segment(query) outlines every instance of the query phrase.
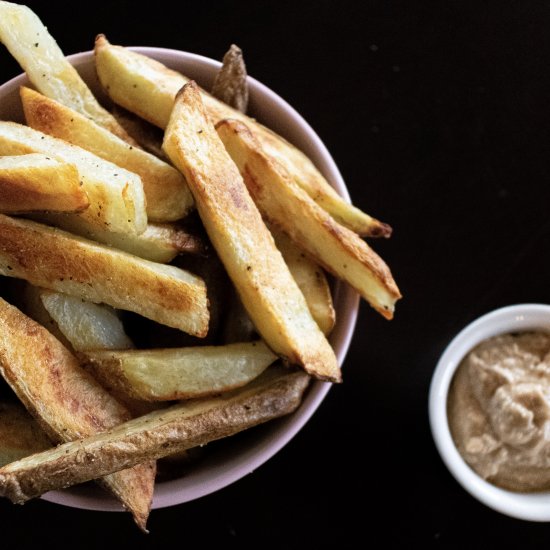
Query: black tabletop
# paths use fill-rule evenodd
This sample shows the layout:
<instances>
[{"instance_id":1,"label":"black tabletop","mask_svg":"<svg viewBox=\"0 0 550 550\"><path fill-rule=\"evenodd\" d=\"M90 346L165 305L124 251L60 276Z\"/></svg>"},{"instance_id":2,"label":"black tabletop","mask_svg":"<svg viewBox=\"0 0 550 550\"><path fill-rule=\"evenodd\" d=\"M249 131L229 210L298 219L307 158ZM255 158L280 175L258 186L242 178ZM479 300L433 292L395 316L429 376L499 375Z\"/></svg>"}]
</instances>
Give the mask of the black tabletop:
<instances>
[{"instance_id":1,"label":"black tabletop","mask_svg":"<svg viewBox=\"0 0 550 550\"><path fill-rule=\"evenodd\" d=\"M113 43L182 49L219 59L232 41L243 48L249 73L279 93L307 119L327 145L340 169L356 205L394 226L392 239L371 242L391 268L403 294L393 321L385 321L364 303L344 368L344 384L334 387L309 423L281 452L249 476L219 492L187 504L151 512L148 537L138 532L128 515L75 510L36 500L20 508L0 500L1 533L20 548L52 543L62 547L107 547L116 539L136 548L172 543L187 547L218 544L231 547L297 548L406 545L487 547L499 543L535 544L550 539L550 526L511 519L488 509L468 495L449 474L437 453L428 427L427 403L430 378L439 356L452 337L469 322L489 310L514 303L549 301L547 249L549 241L550 117L550 4L536 1L310 2L279 0L275 2L152 2L141 7L135 2L30 2L67 54L91 49L95 35L103 31ZM0 52L0 80L5 80L21 71L3 48Z\"/></svg>"}]
</instances>

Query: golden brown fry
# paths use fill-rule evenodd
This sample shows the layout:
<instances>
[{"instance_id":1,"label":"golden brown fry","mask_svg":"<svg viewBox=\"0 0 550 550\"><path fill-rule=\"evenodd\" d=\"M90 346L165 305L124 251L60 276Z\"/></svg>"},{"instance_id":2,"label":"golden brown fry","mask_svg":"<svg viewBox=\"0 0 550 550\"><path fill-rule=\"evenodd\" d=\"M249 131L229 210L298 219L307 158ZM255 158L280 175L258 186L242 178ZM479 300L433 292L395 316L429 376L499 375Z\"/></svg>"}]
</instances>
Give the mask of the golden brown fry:
<instances>
[{"instance_id":1,"label":"golden brown fry","mask_svg":"<svg viewBox=\"0 0 550 550\"><path fill-rule=\"evenodd\" d=\"M105 90L114 102L163 130L167 126L173 106L175 97L179 89L189 81L189 79L158 62L146 56L139 54L128 49L110 44L104 35L97 35L94 49L96 68L99 80Z\"/></svg>"},{"instance_id":2,"label":"golden brown fry","mask_svg":"<svg viewBox=\"0 0 550 550\"><path fill-rule=\"evenodd\" d=\"M152 223L147 226L145 231L140 235L141 239L135 239L129 238L125 235L122 235L122 239L133 244L131 249L129 243L127 250L132 253L141 257L162 263L169 263L176 255L183 254L197 255L205 253L207 246L205 242L198 236L189 232L186 228L179 224L168 224ZM119 241L112 240L112 245L124 249L124 246L121 246ZM158 258L162 255L164 259L156 259L151 257L154 249Z\"/></svg>"},{"instance_id":3,"label":"golden brown fry","mask_svg":"<svg viewBox=\"0 0 550 550\"><path fill-rule=\"evenodd\" d=\"M12 122L0 121L0 155L19 155L29 153L38 153L47 155L59 161L74 164L78 171L83 190L87 193L90 203L89 207L79 214L65 214L75 219L75 224L79 220L104 230L123 233L138 234L144 231L147 224L145 197L141 180L137 175L100 158L81 148L47 135L23 125Z\"/></svg>"},{"instance_id":4,"label":"golden brown fry","mask_svg":"<svg viewBox=\"0 0 550 550\"><path fill-rule=\"evenodd\" d=\"M1 1L0 6L0 40L6 47L26 72L29 79L40 92L80 112L87 117L92 119L123 139L131 143L133 141L109 112L98 103L91 91L65 56L53 38L37 16L27 6Z\"/></svg>"},{"instance_id":5,"label":"golden brown fry","mask_svg":"<svg viewBox=\"0 0 550 550\"><path fill-rule=\"evenodd\" d=\"M203 280L181 269L148 261L114 249L85 240L60 230L29 221L0 215L0 274L27 280L33 285L61 292L96 303L106 303L116 308L130 310L157 321L198 336L204 336L208 328L208 312L205 286Z\"/></svg>"},{"instance_id":6,"label":"golden brown fry","mask_svg":"<svg viewBox=\"0 0 550 550\"><path fill-rule=\"evenodd\" d=\"M22 87L20 91L25 117L28 125L36 130L81 147L102 158L140 176L147 203L147 215L150 220L160 222L174 221L182 218L193 208L193 199L183 176L173 167L151 154L129 144L90 119L69 108L26 87Z\"/></svg>"},{"instance_id":7,"label":"golden brown fry","mask_svg":"<svg viewBox=\"0 0 550 550\"><path fill-rule=\"evenodd\" d=\"M218 123L217 130L229 154L240 170L248 189L257 205L267 219L285 232L302 248L331 273L345 281L358 291L372 306L386 318L392 318L395 304L401 295L386 264L366 243L353 232L335 222L328 213L321 208L299 187L294 183L281 165L271 159L245 125L237 121L227 120Z\"/></svg>"},{"instance_id":8,"label":"golden brown fry","mask_svg":"<svg viewBox=\"0 0 550 550\"><path fill-rule=\"evenodd\" d=\"M0 469L0 495L10 498L13 502L22 503L45 492L79 483L105 475L147 460L157 459L222 438L267 421L293 412L299 405L310 378L303 372L286 372L278 369L269 369L249 385L217 398L192 400L134 419L106 432L19 460Z\"/></svg>"},{"instance_id":9,"label":"golden brown fry","mask_svg":"<svg viewBox=\"0 0 550 550\"><path fill-rule=\"evenodd\" d=\"M89 351L83 354L87 369L91 371L94 377L109 387L114 387L133 398L151 401L165 401L194 398L215 395L245 385L258 376L278 357L261 341L220 346L197 346L185 348L116 351Z\"/></svg>"},{"instance_id":10,"label":"golden brown fry","mask_svg":"<svg viewBox=\"0 0 550 550\"><path fill-rule=\"evenodd\" d=\"M239 111L246 114L248 104L248 93L247 72L243 57L242 50L233 43L224 56L222 66L216 76L211 92L213 96Z\"/></svg>"},{"instance_id":11,"label":"golden brown fry","mask_svg":"<svg viewBox=\"0 0 550 550\"><path fill-rule=\"evenodd\" d=\"M84 372L78 365L76 358L43 327L0 298L0 370L2 375L28 409L52 438L58 439L64 431L69 431L75 439L94 432L89 425L94 422L104 423L110 427L130 419L125 410L96 384L91 376ZM117 418L115 423L110 422L109 418ZM94 421L94 415L101 415Z\"/></svg>"},{"instance_id":12,"label":"golden brown fry","mask_svg":"<svg viewBox=\"0 0 550 550\"><path fill-rule=\"evenodd\" d=\"M293 181L305 191L316 203L333 217L337 222L361 236L390 238L392 231L391 226L371 216L343 199L328 183L309 159L299 150L286 142L279 136L267 128L250 119L241 121L253 128L253 132L267 153L285 168ZM219 112L218 121L228 118L237 119L232 114Z\"/></svg>"},{"instance_id":13,"label":"golden brown fry","mask_svg":"<svg viewBox=\"0 0 550 550\"><path fill-rule=\"evenodd\" d=\"M330 288L326 277L321 267L299 248L294 243L286 234L270 226L270 230L273 235L277 246L281 253L293 277L304 295L310 311L322 332L326 335L330 334L335 324L335 313Z\"/></svg>"},{"instance_id":14,"label":"golden brown fry","mask_svg":"<svg viewBox=\"0 0 550 550\"><path fill-rule=\"evenodd\" d=\"M31 217L37 221L60 228L75 234L112 247L150 261L160 263L170 263L178 254L202 254L206 248L206 244L197 236L190 233L183 227L177 224L166 224L150 223L143 232L138 235L132 234L117 233L107 230L103 230L74 217L61 214L40 213Z\"/></svg>"},{"instance_id":15,"label":"golden brown fry","mask_svg":"<svg viewBox=\"0 0 550 550\"><path fill-rule=\"evenodd\" d=\"M27 154L23 155L0 157L0 212L7 213L20 213L42 211L78 212L86 209L89 205L89 200L81 185L78 171L74 165L58 161L48 156L41 154Z\"/></svg>"},{"instance_id":16,"label":"golden brown fry","mask_svg":"<svg viewBox=\"0 0 550 550\"><path fill-rule=\"evenodd\" d=\"M27 412L23 406L15 402L0 402L0 467L24 457L53 447L53 444L31 415Z\"/></svg>"},{"instance_id":17,"label":"golden brown fry","mask_svg":"<svg viewBox=\"0 0 550 550\"><path fill-rule=\"evenodd\" d=\"M87 373L78 364L76 359L51 333L0 298L0 373L12 388L30 413L35 417L49 437L57 441L66 442L85 437L110 429L130 419L130 414ZM149 512L153 493L155 472L153 464L149 463L108 476L102 480L103 484L117 496L132 513L137 524L144 530Z\"/></svg>"},{"instance_id":18,"label":"golden brown fry","mask_svg":"<svg viewBox=\"0 0 550 550\"><path fill-rule=\"evenodd\" d=\"M168 224L152 223L147 225L146 230L139 235L131 235L108 232L94 231L90 238L148 260L160 263L170 263L178 254L190 254L195 255L203 253L206 248L205 243L197 236L190 233L182 226L175 224Z\"/></svg>"},{"instance_id":19,"label":"golden brown fry","mask_svg":"<svg viewBox=\"0 0 550 550\"><path fill-rule=\"evenodd\" d=\"M169 120L175 97L180 88L188 82L188 78L150 58L122 47L111 45L104 36L100 35L96 40L95 50L96 66L100 81L113 101L161 128L165 128ZM377 220L353 206L340 197L308 158L302 152L272 131L201 90L202 99L209 116L214 123L227 118L240 120L250 126L268 153L284 166L296 183L302 187L321 207L325 209L340 223L361 235L367 236L388 237L391 233L391 227Z\"/></svg>"},{"instance_id":20,"label":"golden brown fry","mask_svg":"<svg viewBox=\"0 0 550 550\"><path fill-rule=\"evenodd\" d=\"M236 167L227 154L204 110L198 88L193 81L183 88L174 105L173 113L165 134L164 149L172 161L185 175L195 198L198 211L211 241L240 295L246 309L262 337L274 351L318 378L333 381L341 381L340 370L334 352L312 317L302 294L297 286L249 194Z\"/></svg>"}]
</instances>

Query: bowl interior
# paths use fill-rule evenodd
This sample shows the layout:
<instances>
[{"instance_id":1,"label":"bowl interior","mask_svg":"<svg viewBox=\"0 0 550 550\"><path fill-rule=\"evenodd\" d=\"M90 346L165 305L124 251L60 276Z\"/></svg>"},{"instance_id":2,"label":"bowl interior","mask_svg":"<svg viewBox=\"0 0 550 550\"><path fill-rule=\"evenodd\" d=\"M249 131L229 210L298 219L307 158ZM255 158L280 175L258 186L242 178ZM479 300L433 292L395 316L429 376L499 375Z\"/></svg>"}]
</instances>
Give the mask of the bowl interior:
<instances>
[{"instance_id":1,"label":"bowl interior","mask_svg":"<svg viewBox=\"0 0 550 550\"><path fill-rule=\"evenodd\" d=\"M198 463L184 477L157 483L152 508L169 506L189 501L219 490L256 469L276 453L294 436L313 414L330 388L330 384L315 382L311 386L300 407L294 414L253 429L246 433L217 444L216 452L211 453ZM326 148L312 129L292 107L267 87L250 77L250 115L279 133L307 154L337 191L349 201L349 196L341 175ZM333 295L337 322L329 339L341 365L347 352L355 326L358 308L358 295L344 283L336 282ZM208 90L221 63L201 56L175 50L142 47L133 49L156 59L196 80L199 84ZM87 485L62 491L53 491L41 497L49 501L74 507L97 510L123 510L118 502L108 494L92 486ZM0 120L24 121L18 92L20 86L28 83L26 76L22 75L0 86ZM95 74L92 52L84 52L68 57L101 101L104 97Z\"/></svg>"},{"instance_id":2,"label":"bowl interior","mask_svg":"<svg viewBox=\"0 0 550 550\"><path fill-rule=\"evenodd\" d=\"M457 481L473 496L486 505L504 514L521 519L536 521L550 521L550 492L532 493L518 493L502 489L486 481L470 468L458 451L453 441L447 417L447 401L449 388L455 372L462 360L473 348L484 340L501 334L536 330L550 332L550 306L535 304L520 304L499 309L485 315L473 322L461 331L451 342L442 355L434 372L430 389L429 404L429 413L432 432L436 446L444 462Z\"/></svg>"}]
</instances>

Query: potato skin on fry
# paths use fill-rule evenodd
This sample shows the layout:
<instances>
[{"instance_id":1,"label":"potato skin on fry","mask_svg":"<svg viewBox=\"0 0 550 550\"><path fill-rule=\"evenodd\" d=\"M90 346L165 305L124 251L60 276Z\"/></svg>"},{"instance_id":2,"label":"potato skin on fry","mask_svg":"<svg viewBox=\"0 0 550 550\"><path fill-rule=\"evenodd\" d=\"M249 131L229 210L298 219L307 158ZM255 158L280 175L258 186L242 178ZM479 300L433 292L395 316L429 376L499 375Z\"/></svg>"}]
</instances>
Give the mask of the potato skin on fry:
<instances>
[{"instance_id":1,"label":"potato skin on fry","mask_svg":"<svg viewBox=\"0 0 550 550\"><path fill-rule=\"evenodd\" d=\"M43 327L0 298L0 372L28 409L52 438L58 441L64 432L71 434L68 440L79 438L93 433L92 426L111 427L130 418L128 412L96 383L93 378L81 369L76 358Z\"/></svg>"},{"instance_id":2,"label":"potato skin on fry","mask_svg":"<svg viewBox=\"0 0 550 550\"><path fill-rule=\"evenodd\" d=\"M242 113L246 113L249 95L248 92L247 73L242 51L238 46L232 44L224 56L222 66L216 76L211 92L213 96Z\"/></svg>"},{"instance_id":3,"label":"potato skin on fry","mask_svg":"<svg viewBox=\"0 0 550 550\"><path fill-rule=\"evenodd\" d=\"M22 155L0 157L0 213L21 213L43 211L72 212L79 212L85 210L89 205L89 200L86 193L81 186L78 171L74 165L57 161L48 156L41 154L28 154Z\"/></svg>"},{"instance_id":4,"label":"potato skin on fry","mask_svg":"<svg viewBox=\"0 0 550 550\"><path fill-rule=\"evenodd\" d=\"M103 302L117 308L130 310L157 321L198 336L205 336L208 329L208 312L206 290L203 280L181 269L151 262L114 249L75 236L60 230L29 221L0 215L0 274L24 279L37 286L73 295L95 303Z\"/></svg>"},{"instance_id":5,"label":"potato skin on fry","mask_svg":"<svg viewBox=\"0 0 550 550\"><path fill-rule=\"evenodd\" d=\"M31 415L29 414L21 404L14 402L0 402L0 467L24 457L53 447L53 444Z\"/></svg>"},{"instance_id":6,"label":"potato skin on fry","mask_svg":"<svg viewBox=\"0 0 550 550\"><path fill-rule=\"evenodd\" d=\"M130 419L130 413L108 393L87 373L80 367L76 358L46 329L20 312L17 308L0 299L0 373L48 435L55 441L68 442L106 430ZM139 526L144 530L151 503L155 473L152 464L142 464L133 470L121 472L108 477L102 481L132 512Z\"/></svg>"},{"instance_id":7,"label":"potato skin on fry","mask_svg":"<svg viewBox=\"0 0 550 550\"><path fill-rule=\"evenodd\" d=\"M271 348L294 364L301 365L308 373L321 379L337 382L341 381L341 374L334 352L312 317L302 294L298 288L248 192L236 167L227 154L204 110L198 88L194 82L190 82L182 90L177 98L165 136L164 149L172 161L185 175L195 198L197 209L212 243L240 295L244 305L262 337Z\"/></svg>"},{"instance_id":8,"label":"potato skin on fry","mask_svg":"<svg viewBox=\"0 0 550 550\"><path fill-rule=\"evenodd\" d=\"M76 484L126 468L141 462L161 458L229 436L272 419L294 412L299 406L310 379L304 372L287 372L283 369L269 369L264 374L247 386L216 398L192 400L139 417L101 434L59 446L55 449L30 456L0 468L0 496L5 496L16 503L22 503L47 491Z\"/></svg>"}]
</instances>

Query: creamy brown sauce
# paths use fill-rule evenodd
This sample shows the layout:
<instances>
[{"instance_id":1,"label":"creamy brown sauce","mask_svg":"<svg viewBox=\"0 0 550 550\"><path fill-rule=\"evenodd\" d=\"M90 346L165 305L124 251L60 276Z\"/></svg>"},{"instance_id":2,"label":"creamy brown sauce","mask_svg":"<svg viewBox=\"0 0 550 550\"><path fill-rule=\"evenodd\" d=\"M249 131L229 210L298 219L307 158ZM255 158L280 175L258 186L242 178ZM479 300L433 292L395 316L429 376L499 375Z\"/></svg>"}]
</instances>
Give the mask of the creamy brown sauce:
<instances>
[{"instance_id":1,"label":"creamy brown sauce","mask_svg":"<svg viewBox=\"0 0 550 550\"><path fill-rule=\"evenodd\" d=\"M489 482L507 489L524 492L550 489L550 333L522 333L514 335L509 334L490 339L477 346L463 361L456 372L449 392L448 415L451 432L460 454L475 471Z\"/></svg>"}]
</instances>

